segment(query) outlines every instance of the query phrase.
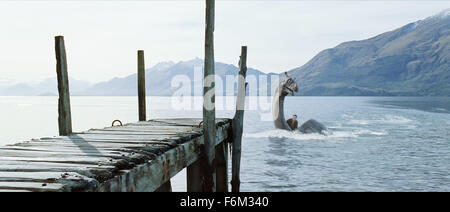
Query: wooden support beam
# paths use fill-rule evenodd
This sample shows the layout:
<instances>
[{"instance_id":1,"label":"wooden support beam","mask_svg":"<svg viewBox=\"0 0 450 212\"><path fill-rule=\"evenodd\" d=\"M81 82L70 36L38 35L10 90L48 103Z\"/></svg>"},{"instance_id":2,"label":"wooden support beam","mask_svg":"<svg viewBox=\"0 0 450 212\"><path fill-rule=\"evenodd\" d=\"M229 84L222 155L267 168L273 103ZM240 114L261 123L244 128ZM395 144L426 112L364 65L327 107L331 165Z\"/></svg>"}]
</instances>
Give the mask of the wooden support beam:
<instances>
[{"instance_id":1,"label":"wooden support beam","mask_svg":"<svg viewBox=\"0 0 450 212\"><path fill-rule=\"evenodd\" d=\"M68 77L67 62L64 38L63 36L55 36L55 46L56 60L57 62L56 67L58 86L59 99L58 102L58 112L59 116L58 117L59 135L63 136L68 135L72 133L72 129L71 112L70 101L69 84Z\"/></svg>"},{"instance_id":2,"label":"wooden support beam","mask_svg":"<svg viewBox=\"0 0 450 212\"><path fill-rule=\"evenodd\" d=\"M201 159L198 160L189 166L187 168L187 192L202 192L202 170L201 165L202 167Z\"/></svg>"},{"instance_id":3,"label":"wooden support beam","mask_svg":"<svg viewBox=\"0 0 450 212\"><path fill-rule=\"evenodd\" d=\"M228 192L228 167L227 169L228 161L228 143L226 139L221 143L217 144L215 148L216 164L217 165L216 170L216 192ZM203 180L202 171L202 164L201 160L205 158L200 158L196 162L187 167L187 192L202 192L202 184ZM231 132L230 135L231 138Z\"/></svg>"},{"instance_id":4,"label":"wooden support beam","mask_svg":"<svg viewBox=\"0 0 450 212\"><path fill-rule=\"evenodd\" d=\"M247 46L242 46L241 50L241 54L239 64L240 69L239 73L238 84L238 93L236 105L236 112L234 117L232 121L233 140L232 147L232 179L231 183L232 187L232 192L240 192L240 172L241 150L241 146L243 130L244 113L245 105L245 101L246 85L245 81L247 69Z\"/></svg>"},{"instance_id":5,"label":"wooden support beam","mask_svg":"<svg viewBox=\"0 0 450 212\"><path fill-rule=\"evenodd\" d=\"M203 111L203 125L205 142L204 140L204 159L202 165L202 172L203 176L202 191L207 192L215 192L215 144L216 137L215 118L215 91L214 48L214 22L215 4L215 0L206 0L206 20L205 43L204 79Z\"/></svg>"},{"instance_id":6,"label":"wooden support beam","mask_svg":"<svg viewBox=\"0 0 450 212\"><path fill-rule=\"evenodd\" d=\"M171 180L170 182L170 180L168 181L162 185L156 190L154 191L157 192L172 192Z\"/></svg>"},{"instance_id":7,"label":"wooden support beam","mask_svg":"<svg viewBox=\"0 0 450 212\"><path fill-rule=\"evenodd\" d=\"M139 121L146 121L146 96L145 75L145 68L144 51L139 49L138 54L138 105L139 117Z\"/></svg>"},{"instance_id":8,"label":"wooden support beam","mask_svg":"<svg viewBox=\"0 0 450 212\"><path fill-rule=\"evenodd\" d=\"M219 192L228 192L228 171L227 167L228 163L228 142L224 141L224 142L216 146L216 160L217 164L216 171L216 191Z\"/></svg>"}]
</instances>

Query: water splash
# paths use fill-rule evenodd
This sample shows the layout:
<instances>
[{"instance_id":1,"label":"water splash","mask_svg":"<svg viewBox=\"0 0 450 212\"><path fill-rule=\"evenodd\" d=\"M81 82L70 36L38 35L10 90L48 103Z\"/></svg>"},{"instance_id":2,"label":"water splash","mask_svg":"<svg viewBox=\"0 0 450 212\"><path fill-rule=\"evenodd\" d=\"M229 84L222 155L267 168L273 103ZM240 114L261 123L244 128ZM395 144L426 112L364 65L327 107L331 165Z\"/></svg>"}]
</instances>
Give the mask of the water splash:
<instances>
[{"instance_id":1,"label":"water splash","mask_svg":"<svg viewBox=\"0 0 450 212\"><path fill-rule=\"evenodd\" d=\"M385 131L374 131L361 129L357 130L347 131L327 131L324 135L316 133L308 134L304 134L299 132L275 129L276 130L269 130L261 132L255 133L245 133L244 136L246 138L285 138L299 140L330 140L346 138L356 138L362 136L383 136L389 133Z\"/></svg>"}]
</instances>

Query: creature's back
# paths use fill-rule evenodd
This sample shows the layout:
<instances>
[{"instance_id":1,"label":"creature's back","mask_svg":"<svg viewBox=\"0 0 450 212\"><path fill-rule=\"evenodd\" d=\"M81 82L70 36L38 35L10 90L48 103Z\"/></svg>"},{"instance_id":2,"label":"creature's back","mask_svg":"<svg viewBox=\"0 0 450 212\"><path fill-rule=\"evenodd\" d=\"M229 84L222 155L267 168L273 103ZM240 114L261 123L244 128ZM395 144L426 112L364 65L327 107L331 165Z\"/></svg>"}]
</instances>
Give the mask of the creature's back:
<instances>
[{"instance_id":1,"label":"creature's back","mask_svg":"<svg viewBox=\"0 0 450 212\"><path fill-rule=\"evenodd\" d=\"M305 133L318 133L323 134L325 130L326 132L326 127L322 124L313 119L311 119L301 125L298 129L300 132Z\"/></svg>"}]
</instances>

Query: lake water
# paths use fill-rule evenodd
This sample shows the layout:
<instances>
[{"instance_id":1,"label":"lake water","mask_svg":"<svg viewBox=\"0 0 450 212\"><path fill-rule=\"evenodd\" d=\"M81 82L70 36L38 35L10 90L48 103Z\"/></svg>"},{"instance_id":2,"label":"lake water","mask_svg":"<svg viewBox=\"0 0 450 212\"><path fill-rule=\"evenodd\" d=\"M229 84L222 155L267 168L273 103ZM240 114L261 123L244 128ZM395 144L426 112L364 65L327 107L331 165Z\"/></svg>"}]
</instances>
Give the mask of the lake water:
<instances>
[{"instance_id":1,"label":"lake water","mask_svg":"<svg viewBox=\"0 0 450 212\"><path fill-rule=\"evenodd\" d=\"M314 118L328 127L331 134L326 136L315 134L305 135L274 129L273 124L268 118L267 105L255 107L259 102L250 99L247 105L254 105L245 114L245 120L241 172L241 190L246 191L450 191L450 98L412 97L288 97L285 103L286 116L297 114L301 122ZM0 145L4 145L41 137L57 135L57 97L0 97ZM137 97L71 97L74 131L82 131L92 128L102 128L111 124L112 120L119 119L125 122L135 122L137 118ZM201 108L182 110L172 108L171 99L166 97L148 97L148 118L191 117L201 117ZM175 191L185 191L185 171L174 177L172 183ZM217 117L233 117L234 110L217 110Z\"/></svg>"}]
</instances>

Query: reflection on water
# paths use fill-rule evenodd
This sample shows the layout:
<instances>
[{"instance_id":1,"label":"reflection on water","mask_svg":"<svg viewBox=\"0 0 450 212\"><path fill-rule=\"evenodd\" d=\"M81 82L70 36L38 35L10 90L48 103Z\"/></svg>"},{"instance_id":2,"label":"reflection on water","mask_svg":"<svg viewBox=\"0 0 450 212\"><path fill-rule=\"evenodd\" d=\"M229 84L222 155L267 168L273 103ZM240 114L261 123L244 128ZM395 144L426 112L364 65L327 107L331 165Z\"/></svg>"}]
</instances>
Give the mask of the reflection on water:
<instances>
[{"instance_id":1,"label":"reflection on water","mask_svg":"<svg viewBox=\"0 0 450 212\"><path fill-rule=\"evenodd\" d=\"M272 121L262 121L261 111L247 110L245 114L244 134L242 151L241 178L243 191L450 191L450 114L450 98L413 97L288 97L285 102L286 117L297 113L300 123L313 118L324 124L331 131L331 135L303 134L274 129ZM41 137L57 135L57 97L0 97L0 130L0 144L4 144ZM100 128L110 125L112 120L119 119L125 123L137 121L137 97L71 97L74 131L81 131L93 128ZM175 111L170 108L171 100L163 97L149 97L148 102L148 118L202 117L202 110L186 111ZM185 170L174 178L172 183L176 192L185 190ZM235 112L231 110L217 110L217 117L232 117Z\"/></svg>"}]
</instances>

